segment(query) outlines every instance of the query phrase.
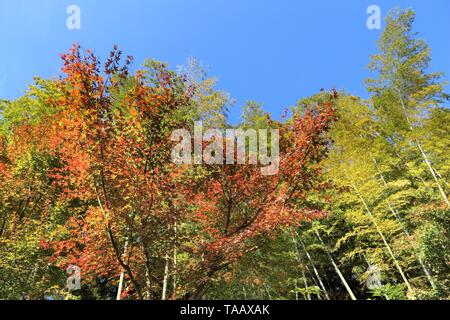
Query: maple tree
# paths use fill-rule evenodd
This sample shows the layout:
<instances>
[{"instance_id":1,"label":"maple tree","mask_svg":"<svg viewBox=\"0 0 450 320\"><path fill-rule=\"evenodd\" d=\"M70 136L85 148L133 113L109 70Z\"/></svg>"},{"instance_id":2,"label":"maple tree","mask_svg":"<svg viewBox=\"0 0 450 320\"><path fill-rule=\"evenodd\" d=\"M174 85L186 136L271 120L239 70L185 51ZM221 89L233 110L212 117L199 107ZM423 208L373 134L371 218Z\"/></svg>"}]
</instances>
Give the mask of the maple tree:
<instances>
[{"instance_id":1,"label":"maple tree","mask_svg":"<svg viewBox=\"0 0 450 320\"><path fill-rule=\"evenodd\" d=\"M168 70L166 65L156 62L148 62L145 69L130 75L131 56L121 65L122 52L115 47L104 66L90 50L84 51L75 44L67 54L62 55L64 76L51 82L53 94L44 97L44 104L52 110L36 123L19 123L12 129L16 136L10 144L10 160L21 156L32 145L34 150L52 160L52 165L43 168L47 207L41 209L48 213L56 205L66 211L65 221L59 225L60 232L40 238L40 249L52 251L50 261L64 270L70 263L81 267L84 281L93 281L102 276L115 286L122 271L127 284L123 296L154 299L166 294L169 263L173 280L172 297L199 298L215 273L257 247L257 240L265 239L283 226L300 224L303 220L321 216L321 212L306 208L294 208L292 202L312 189L321 188L319 163L326 150L326 132L334 116L332 107L334 96L321 108L295 117L289 124L266 120L281 131L281 158L278 175L262 176L257 165L221 165L181 166L173 164L170 157L173 144L169 136L174 129L191 126L193 112L186 109L195 109L196 91L200 86L187 81L185 77ZM24 185L37 184L26 179Z\"/></svg>"}]
</instances>

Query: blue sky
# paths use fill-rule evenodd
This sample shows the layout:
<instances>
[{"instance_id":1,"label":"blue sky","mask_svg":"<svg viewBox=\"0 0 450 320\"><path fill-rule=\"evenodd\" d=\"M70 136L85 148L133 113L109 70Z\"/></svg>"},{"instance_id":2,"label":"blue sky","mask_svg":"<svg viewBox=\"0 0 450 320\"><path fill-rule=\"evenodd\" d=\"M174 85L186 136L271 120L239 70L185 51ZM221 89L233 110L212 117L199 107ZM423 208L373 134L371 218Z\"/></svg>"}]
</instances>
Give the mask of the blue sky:
<instances>
[{"instance_id":1,"label":"blue sky","mask_svg":"<svg viewBox=\"0 0 450 320\"><path fill-rule=\"evenodd\" d=\"M240 113L239 108L247 100L255 100L264 104L264 108L278 118L284 108L292 105L300 98L316 93L322 88L338 88L365 97L364 79L368 76L367 66L370 54L377 52L375 43L382 30L370 30L366 27L367 7L374 4L381 8L383 17L392 7L413 8L417 13L415 28L433 49L431 69L445 72L448 80L450 73L450 1L446 0L369 0L290 0L123 0L0 0L0 38L2 45L0 52L0 98L13 99L21 95L34 76L49 77L59 74L61 63L58 55L66 51L74 41L86 48L91 48L101 57L105 57L114 44L135 57L135 69L148 57L168 62L174 68L192 55L209 67L209 74L219 78L219 88L230 93L237 103L232 111L232 119L236 120ZM81 8L81 30L66 29L66 9L73 3Z\"/></svg>"}]
</instances>

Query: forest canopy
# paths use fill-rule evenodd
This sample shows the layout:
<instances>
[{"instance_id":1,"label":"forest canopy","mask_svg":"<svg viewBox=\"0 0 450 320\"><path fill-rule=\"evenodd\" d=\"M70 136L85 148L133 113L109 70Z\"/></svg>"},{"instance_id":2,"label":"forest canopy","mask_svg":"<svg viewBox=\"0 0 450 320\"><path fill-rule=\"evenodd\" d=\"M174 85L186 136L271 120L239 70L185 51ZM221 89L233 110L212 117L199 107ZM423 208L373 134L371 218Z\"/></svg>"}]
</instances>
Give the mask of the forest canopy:
<instances>
[{"instance_id":1,"label":"forest canopy","mask_svg":"<svg viewBox=\"0 0 450 320\"><path fill-rule=\"evenodd\" d=\"M414 11L397 9L390 12L375 55L370 58L371 77L365 81L370 98L364 99L344 91L322 90L313 96L300 98L281 120L274 120L257 101L249 101L243 106L241 121L233 125L228 118L228 108L232 102L229 94L217 89L215 79L208 76L196 60L191 59L185 67L174 70L162 62L148 59L140 70L132 72L133 59L115 46L103 64L92 50L74 44L62 57L62 76L50 79L36 78L25 94L17 99L0 103L0 299L174 299L302 299L306 300L363 299L450 299L450 203L448 199L450 171L450 112L443 74L430 71L431 49L414 30ZM176 164L170 159L175 144L170 135L177 129L193 130L194 123L201 121L206 129L257 129L279 131L279 158L277 174L263 175L260 164ZM70 289L67 269L80 273L80 288Z\"/></svg>"}]
</instances>

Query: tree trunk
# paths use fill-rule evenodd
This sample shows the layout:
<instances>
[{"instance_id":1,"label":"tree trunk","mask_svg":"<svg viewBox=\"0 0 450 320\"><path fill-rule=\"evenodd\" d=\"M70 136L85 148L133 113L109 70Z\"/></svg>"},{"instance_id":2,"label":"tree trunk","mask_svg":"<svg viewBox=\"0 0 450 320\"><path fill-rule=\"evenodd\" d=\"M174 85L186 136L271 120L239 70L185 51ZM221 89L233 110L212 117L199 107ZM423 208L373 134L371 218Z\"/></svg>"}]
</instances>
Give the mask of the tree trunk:
<instances>
[{"instance_id":1,"label":"tree trunk","mask_svg":"<svg viewBox=\"0 0 450 320\"><path fill-rule=\"evenodd\" d=\"M294 231L291 227L291 236L293 241L294 247L297 257L297 259L300 265L303 265L303 261L302 261L298 246L297 242L294 235ZM302 276L304 284L305 290L308 290L308 285L305 273L302 267ZM308 292L307 296L308 300L311 300L310 294ZM296 295L297 299L295 300L298 300L298 293L296 290ZM295 282L295 287L297 291L297 282Z\"/></svg>"},{"instance_id":2,"label":"tree trunk","mask_svg":"<svg viewBox=\"0 0 450 320\"><path fill-rule=\"evenodd\" d=\"M310 255L306 248L306 247L301 239L299 237L299 242L300 242L311 265L313 269L315 275L320 285L320 287L323 291L327 300L330 300L330 298L327 291L319 274L317 269L314 264Z\"/></svg>"},{"instance_id":3,"label":"tree trunk","mask_svg":"<svg viewBox=\"0 0 450 320\"><path fill-rule=\"evenodd\" d=\"M177 291L177 245L176 247L177 241L177 224L175 221L174 226L174 236L175 240L173 248L173 279L172 300L174 300L176 299Z\"/></svg>"},{"instance_id":4,"label":"tree trunk","mask_svg":"<svg viewBox=\"0 0 450 320\"><path fill-rule=\"evenodd\" d=\"M308 293L308 288L309 288L306 276L304 271L302 269L302 276L304 284L305 289L307 292L307 300L311 300L311 296L309 292Z\"/></svg>"},{"instance_id":5,"label":"tree trunk","mask_svg":"<svg viewBox=\"0 0 450 320\"><path fill-rule=\"evenodd\" d=\"M167 287L169 276L169 257L167 254L165 258L166 262L164 272L163 284L162 295L162 300L166 300L167 292Z\"/></svg>"},{"instance_id":6,"label":"tree trunk","mask_svg":"<svg viewBox=\"0 0 450 320\"><path fill-rule=\"evenodd\" d=\"M412 245L413 247L416 252L416 256L420 265L426 276L431 286L435 291L437 288L432 277L431 273L425 265L420 255L417 251L413 244ZM386 203L391 212L395 217L401 226L404 233L408 238L410 237L410 233L401 218L397 211L396 211L388 201L386 201ZM380 172L379 171L380 178L386 188L388 187L387 183L382 173ZM374 158L373 161L378 171L378 166L377 162Z\"/></svg>"},{"instance_id":7,"label":"tree trunk","mask_svg":"<svg viewBox=\"0 0 450 320\"><path fill-rule=\"evenodd\" d=\"M118 288L116 299L117 300L121 300L122 291L124 282L124 276L125 274L123 270L120 275L119 283ZM128 238L127 238L124 249L123 256L125 256L127 251L128 243Z\"/></svg>"},{"instance_id":8,"label":"tree trunk","mask_svg":"<svg viewBox=\"0 0 450 320\"><path fill-rule=\"evenodd\" d=\"M443 199L447 206L448 207L450 207L450 203L438 179L434 169L433 168L429 159L417 138L414 138L414 141L419 149L423 159L432 175L435 182ZM397 90L399 91L399 96L402 108L407 121L411 131L412 133L413 129L413 128L408 115L407 112L402 96L401 90Z\"/></svg>"},{"instance_id":9,"label":"tree trunk","mask_svg":"<svg viewBox=\"0 0 450 320\"><path fill-rule=\"evenodd\" d=\"M349 294L352 300L357 300L354 294L337 265L334 260L324 243L317 230L315 230L315 233L321 243L325 248L325 250L335 270L339 277L345 288Z\"/></svg>"},{"instance_id":10,"label":"tree trunk","mask_svg":"<svg viewBox=\"0 0 450 320\"><path fill-rule=\"evenodd\" d=\"M375 227L389 253L389 254L393 260L394 264L399 272L404 282L407 287L409 292L414 296L414 291L402 269L395 256L384 235L381 230L372 213L364 199L359 192L355 185L353 185L353 187L364 206L366 211Z\"/></svg>"}]
</instances>

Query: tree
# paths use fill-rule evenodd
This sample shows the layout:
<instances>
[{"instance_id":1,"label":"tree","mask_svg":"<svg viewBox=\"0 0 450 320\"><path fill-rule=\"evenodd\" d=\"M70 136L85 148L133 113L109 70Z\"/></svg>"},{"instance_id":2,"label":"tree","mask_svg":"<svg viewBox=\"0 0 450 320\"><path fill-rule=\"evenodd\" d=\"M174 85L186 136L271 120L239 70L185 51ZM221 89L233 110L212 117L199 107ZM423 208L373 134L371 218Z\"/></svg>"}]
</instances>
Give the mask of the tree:
<instances>
[{"instance_id":1,"label":"tree","mask_svg":"<svg viewBox=\"0 0 450 320\"><path fill-rule=\"evenodd\" d=\"M200 298L205 292L213 277L243 256L255 250L260 244L279 232L283 226L298 225L301 221L322 215L318 210L294 207L293 200L324 187L320 181L320 161L326 154L327 139L325 134L334 118L333 108L334 92L316 111L298 115L289 123L276 122L266 118L267 126L281 131L279 172L271 176L263 176L259 166L241 164L180 166L171 161L171 150L174 144L170 137L175 128L189 128L194 120L210 120L212 126L218 119L225 127L223 112L226 101L225 96L214 91L212 85L169 70L166 64L148 60L143 70L130 74L131 56L121 65L122 52L115 47L103 67L91 50L84 51L75 44L68 53L63 55L63 76L50 82L39 80L40 86L34 88L32 94L11 103L4 113L3 131L7 135L5 167L11 163L18 167L24 161L31 161L32 165L23 166L23 174L10 175L6 173L2 183L12 183L18 187L11 199L20 205L9 222L11 231L8 239L16 245L25 242L13 237L16 231L21 238L33 235L35 240L26 244L41 253L37 261L46 261L63 272L72 263L82 269L84 285L81 295L91 295L101 287L118 287L118 297L157 299L171 297ZM25 226L36 229L20 231L16 226L30 205L37 219ZM53 231L46 235L49 225L41 215L60 215L50 226ZM211 103L215 106L208 113L207 106ZM40 273L44 266L35 265Z\"/></svg>"},{"instance_id":2,"label":"tree","mask_svg":"<svg viewBox=\"0 0 450 320\"><path fill-rule=\"evenodd\" d=\"M378 74L378 78L366 80L369 92L373 93L372 100L378 116L383 122L383 130L382 134L399 148L408 148L407 143L413 142L432 176L442 198L446 205L450 206L446 193L427 153L422 146L419 137L417 127L420 127L431 108L437 106L445 100L448 100L449 96L443 92L445 83L439 81L443 73L427 73L430 60L430 49L423 40L414 39L418 35L412 31L412 25L416 16L412 10L393 10L386 19L386 27L379 42L380 54L373 55L369 68Z\"/></svg>"}]
</instances>

